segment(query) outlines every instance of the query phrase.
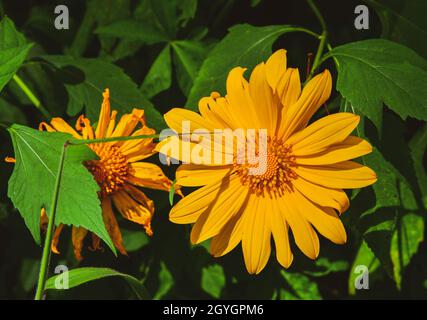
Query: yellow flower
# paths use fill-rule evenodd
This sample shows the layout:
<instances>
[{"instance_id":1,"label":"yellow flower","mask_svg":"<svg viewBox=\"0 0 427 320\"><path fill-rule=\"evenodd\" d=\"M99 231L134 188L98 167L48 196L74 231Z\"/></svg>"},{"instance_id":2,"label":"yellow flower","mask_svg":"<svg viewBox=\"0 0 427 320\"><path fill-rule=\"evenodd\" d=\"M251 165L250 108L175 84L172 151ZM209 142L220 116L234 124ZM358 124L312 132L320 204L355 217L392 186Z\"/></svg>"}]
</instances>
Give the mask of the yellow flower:
<instances>
[{"instance_id":1,"label":"yellow flower","mask_svg":"<svg viewBox=\"0 0 427 320\"><path fill-rule=\"evenodd\" d=\"M143 226L148 235L152 236L151 221L154 211L154 203L136 186L169 191L172 183L157 165L140 161L156 154L154 139L138 139L134 140L90 144L89 147L98 155L99 160L86 161L85 165L93 175L100 188L99 196L101 201L103 219L107 230L115 246L123 254L127 254L123 245L122 236L117 221L113 212L113 205L125 219L132 221ZM123 115L116 125L116 119L117 111L110 111L109 89L102 94L104 98L96 128L92 127L90 121L82 115L78 119L74 129L61 118L53 118L49 124L41 123L39 129L51 132L55 131L68 133L78 139L88 139L145 135L155 135L155 130L146 126L143 110L133 109L132 113ZM81 251L83 246L83 242L88 232L85 228L72 226L72 239L75 255L78 260L82 259ZM52 245L52 251L58 253L57 244L64 225L59 225L55 232ZM90 249L95 250L100 249L100 239L92 233L92 245ZM42 209L42 216L41 223L46 225L47 219L46 212ZM136 129L139 124L140 128Z\"/></svg>"},{"instance_id":2,"label":"yellow flower","mask_svg":"<svg viewBox=\"0 0 427 320\"><path fill-rule=\"evenodd\" d=\"M235 154L232 163L196 164L182 146L187 143L192 155L197 143L191 142L182 135L169 138L158 144L157 150L169 156L189 163L180 165L176 173L177 184L192 187L202 187L183 198L170 211L170 221L180 224L194 224L191 233L191 242L196 244L211 238L210 253L216 257L226 255L241 242L246 266L249 273L259 273L267 264L271 251L271 235L274 239L277 261L287 269L294 260L290 245L289 229L299 249L311 259L317 258L319 251L319 240L316 231L336 244L346 243L346 233L339 216L349 207L349 200L343 189L364 187L376 182L376 175L370 168L349 160L372 152L372 146L361 138L349 135L359 124L359 116L349 113L338 113L326 116L310 124L309 121L315 113L327 100L331 94L332 80L329 72L325 71L315 77L301 90L300 77L297 69L286 68L286 50L278 50L268 60L255 67L248 82L243 76L245 69L236 67L229 73L226 84L227 93L224 98L215 92L199 101L199 113L177 108L171 110L164 116L168 126L178 132L182 132L182 121L190 121L190 132L203 128L211 132L222 128L267 130L267 153L264 159L265 172L257 175L250 174L251 164L237 163ZM212 158L217 150L205 144L204 149L211 151ZM173 148L176 140L181 148ZM221 160L227 151L222 151ZM223 150L231 150L224 145Z\"/></svg>"}]
</instances>

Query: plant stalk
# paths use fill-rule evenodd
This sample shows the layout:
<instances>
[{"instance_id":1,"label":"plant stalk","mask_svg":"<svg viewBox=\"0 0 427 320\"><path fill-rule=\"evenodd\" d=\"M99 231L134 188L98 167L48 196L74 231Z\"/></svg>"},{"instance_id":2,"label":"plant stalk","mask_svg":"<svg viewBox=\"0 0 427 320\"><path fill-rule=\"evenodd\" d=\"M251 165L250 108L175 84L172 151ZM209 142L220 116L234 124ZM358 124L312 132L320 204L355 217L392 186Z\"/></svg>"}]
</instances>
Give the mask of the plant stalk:
<instances>
[{"instance_id":1,"label":"plant stalk","mask_svg":"<svg viewBox=\"0 0 427 320\"><path fill-rule=\"evenodd\" d=\"M47 279L49 269L51 254L51 246L53 234L55 227L55 222L56 212L60 188L61 179L66 155L66 150L69 144L68 142L65 142L62 148L54 187L54 192L50 208L51 214L48 220L48 225L44 245L40 269L37 285L35 300L42 300L44 292L46 279Z\"/></svg>"},{"instance_id":2,"label":"plant stalk","mask_svg":"<svg viewBox=\"0 0 427 320\"><path fill-rule=\"evenodd\" d=\"M49 119L51 118L51 116L47 110L43 107L40 101L34 94L31 90L20 77L16 74L13 74L13 79L20 88L29 99L32 103L43 115L45 117Z\"/></svg>"}]
</instances>

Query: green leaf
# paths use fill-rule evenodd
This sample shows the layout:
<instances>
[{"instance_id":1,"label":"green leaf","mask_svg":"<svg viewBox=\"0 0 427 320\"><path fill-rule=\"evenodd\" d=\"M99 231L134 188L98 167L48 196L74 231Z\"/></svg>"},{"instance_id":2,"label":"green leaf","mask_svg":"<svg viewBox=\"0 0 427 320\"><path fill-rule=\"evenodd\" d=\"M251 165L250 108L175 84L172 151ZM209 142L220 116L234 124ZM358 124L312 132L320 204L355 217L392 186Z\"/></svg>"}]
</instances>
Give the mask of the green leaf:
<instances>
[{"instance_id":1,"label":"green leaf","mask_svg":"<svg viewBox=\"0 0 427 320\"><path fill-rule=\"evenodd\" d=\"M149 239L147 235L143 232L139 231L132 231L124 229L121 229L121 231L123 239L123 244L126 249L127 252L133 252L138 250L145 246L145 245L149 243Z\"/></svg>"},{"instance_id":2,"label":"green leaf","mask_svg":"<svg viewBox=\"0 0 427 320\"><path fill-rule=\"evenodd\" d=\"M101 268L85 267L71 270L49 278L46 282L46 290L56 290L55 282L58 278L62 279L67 276L69 288L72 288L91 281L97 280L108 277L120 277L127 281L130 286L138 299L143 300L151 299L145 288L141 282L137 279L130 275L119 272L109 268Z\"/></svg>"},{"instance_id":3,"label":"green leaf","mask_svg":"<svg viewBox=\"0 0 427 320\"><path fill-rule=\"evenodd\" d=\"M352 43L340 46L333 49L328 56L335 56L339 62L339 70L337 84L337 90L358 110L370 119L376 126L381 133L382 127L382 110L384 104L397 113L403 120L409 116L421 120L427 120L427 92L424 85L427 79L427 61L422 58L409 48L387 40L371 39Z\"/></svg>"},{"instance_id":4,"label":"green leaf","mask_svg":"<svg viewBox=\"0 0 427 320\"><path fill-rule=\"evenodd\" d=\"M203 268L202 271L201 286L204 291L208 293L215 298L219 298L221 294L222 289L224 288L225 282L225 275L222 267L218 264L214 264Z\"/></svg>"},{"instance_id":5,"label":"green leaf","mask_svg":"<svg viewBox=\"0 0 427 320\"><path fill-rule=\"evenodd\" d=\"M402 278L404 270L409 264L412 257L418 250L419 245L424 239L424 218L418 215L410 213L403 216L399 222L396 230L393 235L391 247L391 257L393 264L394 276L398 289L401 289Z\"/></svg>"},{"instance_id":6,"label":"green leaf","mask_svg":"<svg viewBox=\"0 0 427 320\"><path fill-rule=\"evenodd\" d=\"M427 175L424 162L424 157L427 147L427 125L424 125L424 127L418 131L415 135L411 140L409 145L415 171L422 197L423 204L425 209L427 209Z\"/></svg>"},{"instance_id":7,"label":"green leaf","mask_svg":"<svg viewBox=\"0 0 427 320\"><path fill-rule=\"evenodd\" d=\"M174 179L170 188L168 198L169 196L169 202L172 207L173 205L174 197L175 193L175 189L176 179Z\"/></svg>"},{"instance_id":8,"label":"green leaf","mask_svg":"<svg viewBox=\"0 0 427 320\"><path fill-rule=\"evenodd\" d=\"M142 44L150 45L158 43L166 42L169 40L167 35L162 31L155 28L151 25L138 20L128 19L116 21L108 25L97 28L95 32L100 35L106 35L112 37L140 42Z\"/></svg>"},{"instance_id":9,"label":"green leaf","mask_svg":"<svg viewBox=\"0 0 427 320\"><path fill-rule=\"evenodd\" d=\"M171 39L175 39L176 34L177 30L177 0L162 1L154 0L149 0L153 11L160 26L168 36Z\"/></svg>"},{"instance_id":10,"label":"green leaf","mask_svg":"<svg viewBox=\"0 0 427 320\"><path fill-rule=\"evenodd\" d=\"M178 18L177 21L178 25L182 27L186 26L189 20L190 20L195 17L197 11L198 1L199 0L179 0L177 4L178 9L180 9L181 13Z\"/></svg>"},{"instance_id":11,"label":"green leaf","mask_svg":"<svg viewBox=\"0 0 427 320\"><path fill-rule=\"evenodd\" d=\"M306 300L318 300L322 299L317 284L308 277L302 274L298 273L292 273L281 269L280 273L286 281L289 286L289 290L282 290L280 299L291 300L299 299Z\"/></svg>"},{"instance_id":12,"label":"green leaf","mask_svg":"<svg viewBox=\"0 0 427 320\"><path fill-rule=\"evenodd\" d=\"M118 67L108 62L97 59L79 58L75 58L68 56L42 56L43 59L49 62L59 69L64 78L65 86L68 92L69 96L67 111L69 115L77 115L85 106L85 114L93 121L97 121L102 101L102 93L106 87L110 89L110 95L111 107L121 113L130 113L133 108L137 108L144 109L148 125L158 130L165 128L163 117L143 95L134 82Z\"/></svg>"},{"instance_id":13,"label":"green leaf","mask_svg":"<svg viewBox=\"0 0 427 320\"><path fill-rule=\"evenodd\" d=\"M425 42L419 40L427 37L427 21L425 18L425 12L427 12L427 2L424 0L413 0L409 1L393 0L364 0L376 10L380 18L383 28L383 32L382 36L410 47L414 49L426 58L427 54L427 46Z\"/></svg>"},{"instance_id":14,"label":"green leaf","mask_svg":"<svg viewBox=\"0 0 427 320\"><path fill-rule=\"evenodd\" d=\"M356 267L360 265L362 266L366 266L369 271L370 276L377 270L380 265L379 260L375 256L372 251L366 243L367 242L363 241L359 248L350 270L349 281L348 286L350 295L356 295L355 280L361 274L355 273Z\"/></svg>"},{"instance_id":15,"label":"green leaf","mask_svg":"<svg viewBox=\"0 0 427 320\"><path fill-rule=\"evenodd\" d=\"M278 37L289 32L297 31L297 28L289 25L277 25L261 27L252 26L247 24L236 25L229 29L228 35L220 41L210 53L204 61L198 73L190 92L186 105L188 109L196 110L200 98L207 96L213 91L224 92L227 75L230 70L234 67L239 66L251 68L265 59L271 54L271 47Z\"/></svg>"},{"instance_id":16,"label":"green leaf","mask_svg":"<svg viewBox=\"0 0 427 320\"><path fill-rule=\"evenodd\" d=\"M159 287L153 299L158 300L165 296L173 286L174 282L174 279L164 262L160 262L160 271L158 275L159 279Z\"/></svg>"},{"instance_id":17,"label":"green leaf","mask_svg":"<svg viewBox=\"0 0 427 320\"><path fill-rule=\"evenodd\" d=\"M188 96L195 80L198 72L206 54L206 46L200 42L196 41L185 40L183 41L178 41L172 42L172 46L174 53L173 57L176 68L176 72L178 80L178 84L185 95Z\"/></svg>"},{"instance_id":18,"label":"green leaf","mask_svg":"<svg viewBox=\"0 0 427 320\"><path fill-rule=\"evenodd\" d=\"M4 17L0 22L0 92L4 87L8 83L24 61L32 45L33 44L28 44L23 35L16 30L13 21L6 17Z\"/></svg>"},{"instance_id":19,"label":"green leaf","mask_svg":"<svg viewBox=\"0 0 427 320\"><path fill-rule=\"evenodd\" d=\"M166 45L164 49L160 53L154 62L146 76L142 84L141 89L142 93L148 98L150 98L167 89L171 86L172 80L172 68L171 61L170 46Z\"/></svg>"},{"instance_id":20,"label":"green leaf","mask_svg":"<svg viewBox=\"0 0 427 320\"><path fill-rule=\"evenodd\" d=\"M50 206L53 194L61 150L65 142L73 139L70 134L44 132L15 124L8 129L12 139L16 161L12 175L9 181L8 195L15 206L19 211L36 242L40 244L40 211L43 206L50 216ZM87 160L96 159L96 154L90 150L86 145L68 147L61 182L57 208L56 225L63 224L83 227L99 236L115 252L114 246L104 225L98 194L99 188L93 177L82 163Z\"/></svg>"},{"instance_id":21,"label":"green leaf","mask_svg":"<svg viewBox=\"0 0 427 320\"><path fill-rule=\"evenodd\" d=\"M331 261L326 258L322 257L317 259L314 263L316 268L314 271L310 270L304 271L304 274L306 274L310 276L317 277L325 276L335 272L340 272L348 270L349 266L349 265L346 261L342 260L336 261Z\"/></svg>"}]
</instances>

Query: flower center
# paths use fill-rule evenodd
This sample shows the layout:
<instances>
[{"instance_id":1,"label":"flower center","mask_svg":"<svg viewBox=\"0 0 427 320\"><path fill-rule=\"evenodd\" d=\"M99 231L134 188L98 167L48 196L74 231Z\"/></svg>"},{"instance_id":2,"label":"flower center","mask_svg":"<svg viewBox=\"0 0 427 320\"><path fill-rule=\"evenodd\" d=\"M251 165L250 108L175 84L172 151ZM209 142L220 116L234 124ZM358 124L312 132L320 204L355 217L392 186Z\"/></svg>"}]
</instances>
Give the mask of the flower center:
<instances>
[{"instance_id":1,"label":"flower center","mask_svg":"<svg viewBox=\"0 0 427 320\"><path fill-rule=\"evenodd\" d=\"M291 146L285 144L279 139L268 137L266 150L258 150L255 152L258 162L254 163L246 163L242 164L234 163L234 170L240 178L242 185L248 186L252 192L259 196L266 193L270 195L281 195L285 189L292 189L292 180L298 177L292 168L296 166L295 162L295 158L292 154Z\"/></svg>"},{"instance_id":2,"label":"flower center","mask_svg":"<svg viewBox=\"0 0 427 320\"><path fill-rule=\"evenodd\" d=\"M101 196L106 196L112 194L123 186L129 171L129 167L127 159L119 150L120 147L108 145L94 144L89 147L97 154L100 159L87 161L85 165L93 175L101 190Z\"/></svg>"}]
</instances>

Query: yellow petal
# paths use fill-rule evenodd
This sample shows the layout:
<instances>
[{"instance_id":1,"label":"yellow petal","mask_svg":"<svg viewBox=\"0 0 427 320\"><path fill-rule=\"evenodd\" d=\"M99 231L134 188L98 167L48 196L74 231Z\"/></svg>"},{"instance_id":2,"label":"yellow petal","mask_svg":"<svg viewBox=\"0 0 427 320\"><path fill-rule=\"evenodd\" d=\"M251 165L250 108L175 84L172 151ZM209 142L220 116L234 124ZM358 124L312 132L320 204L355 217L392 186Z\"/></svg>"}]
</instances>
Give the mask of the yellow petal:
<instances>
[{"instance_id":1,"label":"yellow petal","mask_svg":"<svg viewBox=\"0 0 427 320\"><path fill-rule=\"evenodd\" d=\"M122 236L116 219L113 212L112 208L111 199L107 197L107 198L102 199L101 206L102 208L103 220L107 230L115 246L119 251L122 254L126 255L127 253L125 248L124 248Z\"/></svg>"},{"instance_id":2,"label":"yellow petal","mask_svg":"<svg viewBox=\"0 0 427 320\"><path fill-rule=\"evenodd\" d=\"M176 174L176 184L183 186L193 187L198 186L202 186L218 180L224 178L224 176L230 173L232 169L232 166L208 166L188 164L183 164L177 169Z\"/></svg>"},{"instance_id":3,"label":"yellow petal","mask_svg":"<svg viewBox=\"0 0 427 320\"><path fill-rule=\"evenodd\" d=\"M318 256L320 248L318 236L312 227L308 222L301 211L301 209L298 202L295 202L294 197L292 197L290 192L286 192L284 197L280 198L286 221L288 222L293 234L295 241L297 245L304 254L311 259L316 259Z\"/></svg>"},{"instance_id":4,"label":"yellow petal","mask_svg":"<svg viewBox=\"0 0 427 320\"><path fill-rule=\"evenodd\" d=\"M271 225L273 237L275 242L276 252L276 257L278 261L283 267L288 268L291 264L293 260L293 255L290 247L289 238L289 226L285 219L285 216L281 207L277 199L271 199L270 205L271 205L269 212L271 212Z\"/></svg>"},{"instance_id":5,"label":"yellow petal","mask_svg":"<svg viewBox=\"0 0 427 320\"><path fill-rule=\"evenodd\" d=\"M198 105L200 114L203 118L208 119L214 124L215 128L230 128L234 127L230 113L230 108L226 99L220 96L218 92L212 92L210 96L201 98Z\"/></svg>"},{"instance_id":6,"label":"yellow petal","mask_svg":"<svg viewBox=\"0 0 427 320\"><path fill-rule=\"evenodd\" d=\"M138 186L145 187L153 189L169 191L172 183L164 174L161 168L157 165L152 163L144 162L135 162L130 164L132 174L127 177L127 181Z\"/></svg>"},{"instance_id":7,"label":"yellow petal","mask_svg":"<svg viewBox=\"0 0 427 320\"><path fill-rule=\"evenodd\" d=\"M184 140L177 136L170 136L161 141L156 145L155 150L161 154L174 159L187 163L210 165L222 165L231 164L233 161L233 152L230 151L231 143L227 143L217 140L211 141L210 137L203 138L198 142L193 142Z\"/></svg>"},{"instance_id":8,"label":"yellow petal","mask_svg":"<svg viewBox=\"0 0 427 320\"><path fill-rule=\"evenodd\" d=\"M296 156L305 156L325 151L329 147L334 144L340 143L346 139L357 126L360 120L360 117L351 113L336 113L322 118L313 123L306 128L291 136L287 141L288 144L292 145L292 153Z\"/></svg>"},{"instance_id":9,"label":"yellow petal","mask_svg":"<svg viewBox=\"0 0 427 320\"><path fill-rule=\"evenodd\" d=\"M56 227L54 233L51 246L51 251L56 254L60 254L60 252L58 249L58 247L60 235L63 229L64 224L60 224L60 225Z\"/></svg>"},{"instance_id":10,"label":"yellow petal","mask_svg":"<svg viewBox=\"0 0 427 320\"><path fill-rule=\"evenodd\" d=\"M227 177L221 180L220 190L217 194L217 196L214 201L210 204L208 208L197 220L192 229L190 238L192 243L194 244L202 242L218 234L224 226L233 216L239 212L245 201L249 190L241 185L239 177L235 176L231 176L230 178Z\"/></svg>"},{"instance_id":11,"label":"yellow petal","mask_svg":"<svg viewBox=\"0 0 427 320\"><path fill-rule=\"evenodd\" d=\"M85 228L81 227L77 227L73 226L72 229L72 241L74 249L74 254L77 260L80 261L83 259L81 252L83 247L83 243L88 231Z\"/></svg>"},{"instance_id":12,"label":"yellow petal","mask_svg":"<svg viewBox=\"0 0 427 320\"><path fill-rule=\"evenodd\" d=\"M336 164L321 166L299 166L293 169L297 174L297 175L313 183L321 185L330 188L346 189L347 188L358 188L365 187L374 183L378 180L374 171L367 167L352 161L344 161Z\"/></svg>"},{"instance_id":13,"label":"yellow petal","mask_svg":"<svg viewBox=\"0 0 427 320\"><path fill-rule=\"evenodd\" d=\"M110 121L110 117L111 111L110 104L109 89L105 89L103 93L103 100L100 112L96 130L95 132L96 138L104 138Z\"/></svg>"},{"instance_id":14,"label":"yellow petal","mask_svg":"<svg viewBox=\"0 0 427 320\"><path fill-rule=\"evenodd\" d=\"M221 190L222 180L218 180L198 189L186 196L177 203L171 210L169 215L170 221L175 223L182 224L194 223L198 218L202 212L208 208L210 204L214 202L218 194Z\"/></svg>"},{"instance_id":15,"label":"yellow petal","mask_svg":"<svg viewBox=\"0 0 427 320\"><path fill-rule=\"evenodd\" d=\"M209 120L204 118L199 114L193 111L187 109L179 108L173 108L164 115L165 121L169 127L174 130L178 133L188 133L198 129L205 129L209 132L213 132L216 126Z\"/></svg>"},{"instance_id":16,"label":"yellow petal","mask_svg":"<svg viewBox=\"0 0 427 320\"><path fill-rule=\"evenodd\" d=\"M294 133L306 127L307 123L320 106L327 101L331 93L332 85L332 77L327 69L323 73L318 75L308 82L308 83L304 88L301 95L296 103L292 104L289 108L286 109L284 114L282 117L278 135L283 139L286 140Z\"/></svg>"},{"instance_id":17,"label":"yellow petal","mask_svg":"<svg viewBox=\"0 0 427 320\"><path fill-rule=\"evenodd\" d=\"M340 219L332 208L322 208L316 205L311 202L298 191L296 190L289 194L289 201L293 201L298 205L299 211L317 230L321 234L333 242L337 244L344 244L347 239L346 232L342 223Z\"/></svg>"},{"instance_id":18,"label":"yellow petal","mask_svg":"<svg viewBox=\"0 0 427 320\"><path fill-rule=\"evenodd\" d=\"M113 200L114 204L125 219L129 220L136 223L144 226L146 233L150 236L152 235L151 224L152 212L148 208L132 199L126 191L121 190L113 194Z\"/></svg>"},{"instance_id":19,"label":"yellow petal","mask_svg":"<svg viewBox=\"0 0 427 320\"><path fill-rule=\"evenodd\" d=\"M255 128L266 129L271 132L275 132L278 114L278 99L273 94L273 89L269 85L267 81L266 68L265 63L260 63L262 64L257 65L252 72L250 79L249 84L250 95L254 104L256 107L258 124Z\"/></svg>"},{"instance_id":20,"label":"yellow petal","mask_svg":"<svg viewBox=\"0 0 427 320\"><path fill-rule=\"evenodd\" d=\"M324 207L330 207L335 209L342 213L348 209L349 205L349 200L345 192L339 189L333 189L318 185L310 182L306 180L301 177L297 177L299 178L293 180L292 183L299 191L312 201L317 204Z\"/></svg>"},{"instance_id":21,"label":"yellow petal","mask_svg":"<svg viewBox=\"0 0 427 320\"><path fill-rule=\"evenodd\" d=\"M299 73L298 69L292 68L288 68L285 73L280 80L277 86L277 91L276 93L279 97L283 108L281 112L284 115L287 109L297 101L301 94L301 82Z\"/></svg>"},{"instance_id":22,"label":"yellow petal","mask_svg":"<svg viewBox=\"0 0 427 320\"><path fill-rule=\"evenodd\" d=\"M227 93L226 98L230 106L231 111L230 114L232 121L236 126L236 128L248 129L249 128L258 128L257 123L258 123L257 118L258 114L255 106L249 93L249 85L247 81L243 76L246 68L236 67L229 72L226 83Z\"/></svg>"},{"instance_id":23,"label":"yellow petal","mask_svg":"<svg viewBox=\"0 0 427 320\"><path fill-rule=\"evenodd\" d=\"M154 202L146 196L144 192L143 192L137 188L131 185L127 184L124 188L129 195L140 204L144 206L146 208L152 213L150 214L154 214Z\"/></svg>"},{"instance_id":24,"label":"yellow petal","mask_svg":"<svg viewBox=\"0 0 427 320\"><path fill-rule=\"evenodd\" d=\"M271 223L270 212L267 211L267 203L269 199L258 197L252 194L249 199L247 206L248 210L245 211L244 222L244 227L242 241L242 246L245 263L247 270L250 274L257 274L263 270L269 259L271 251Z\"/></svg>"},{"instance_id":25,"label":"yellow petal","mask_svg":"<svg viewBox=\"0 0 427 320\"><path fill-rule=\"evenodd\" d=\"M236 247L240 242L242 238L243 232L243 220L242 216L246 208L242 206L238 213L233 216L225 225L217 235L213 237L211 241L210 250L211 254L215 257L219 257L225 255Z\"/></svg>"},{"instance_id":26,"label":"yellow petal","mask_svg":"<svg viewBox=\"0 0 427 320\"><path fill-rule=\"evenodd\" d=\"M81 134L83 139L94 139L94 132L89 119L88 119L83 115L81 115L76 122L76 128Z\"/></svg>"},{"instance_id":27,"label":"yellow petal","mask_svg":"<svg viewBox=\"0 0 427 320\"><path fill-rule=\"evenodd\" d=\"M287 58L286 55L286 50L282 49L279 49L270 56L266 63L266 74L268 83L273 91L274 93L276 90L276 88L281 78L282 78L286 71Z\"/></svg>"},{"instance_id":28,"label":"yellow petal","mask_svg":"<svg viewBox=\"0 0 427 320\"><path fill-rule=\"evenodd\" d=\"M155 148L156 145L150 137L146 139L141 139L124 141L120 148L120 152L127 157L128 162L130 163L142 160L147 158L151 156L156 153ZM151 135L155 134L155 130L144 126L144 127L135 131L131 136L146 135Z\"/></svg>"},{"instance_id":29,"label":"yellow petal","mask_svg":"<svg viewBox=\"0 0 427 320\"><path fill-rule=\"evenodd\" d=\"M137 124L145 125L144 110L138 109L133 109L131 114L126 114L121 117L119 122L113 132L111 133L111 137L126 137L130 135L134 131ZM112 144L119 146L125 142L123 141L119 141L115 142L112 142Z\"/></svg>"},{"instance_id":30,"label":"yellow petal","mask_svg":"<svg viewBox=\"0 0 427 320\"><path fill-rule=\"evenodd\" d=\"M332 164L356 158L363 156L372 152L372 146L365 140L355 136L348 136L343 142L335 144L329 147L324 151L320 153L314 154L310 156L296 157L295 162L300 165L325 165Z\"/></svg>"},{"instance_id":31,"label":"yellow petal","mask_svg":"<svg viewBox=\"0 0 427 320\"><path fill-rule=\"evenodd\" d=\"M74 137L78 139L81 139L81 136L67 123L61 118L52 118L51 122L51 126L57 131L71 134Z\"/></svg>"}]
</instances>

